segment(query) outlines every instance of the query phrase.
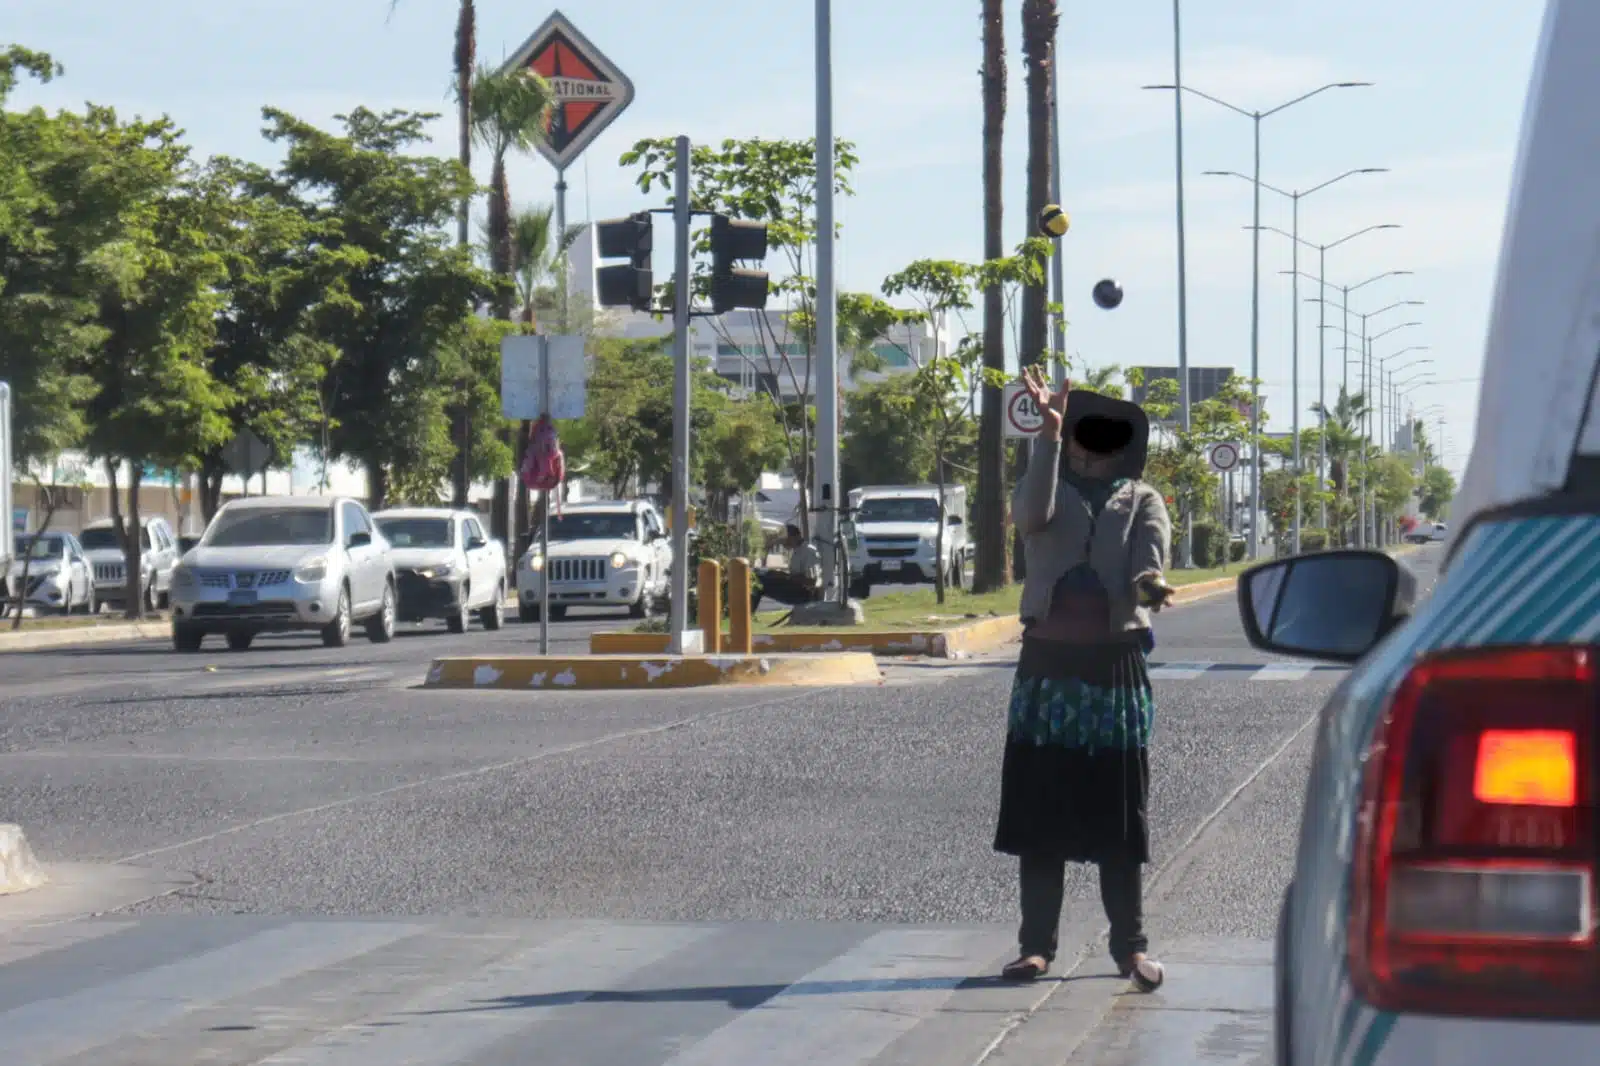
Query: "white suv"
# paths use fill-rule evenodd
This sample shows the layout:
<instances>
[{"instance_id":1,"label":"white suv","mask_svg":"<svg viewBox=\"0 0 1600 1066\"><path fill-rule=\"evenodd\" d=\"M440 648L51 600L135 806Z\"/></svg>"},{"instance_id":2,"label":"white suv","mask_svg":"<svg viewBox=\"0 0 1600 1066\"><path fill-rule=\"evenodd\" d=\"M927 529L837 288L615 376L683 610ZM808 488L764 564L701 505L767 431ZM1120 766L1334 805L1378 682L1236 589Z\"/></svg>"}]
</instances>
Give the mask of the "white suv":
<instances>
[{"instance_id":1,"label":"white suv","mask_svg":"<svg viewBox=\"0 0 1600 1066\"><path fill-rule=\"evenodd\" d=\"M127 599L126 563L121 541L111 519L101 519L88 524L78 538L93 572L96 602L121 610ZM180 558L177 539L165 519L153 516L141 519L140 558L142 573L140 587L145 609L167 608L173 571Z\"/></svg>"},{"instance_id":2,"label":"white suv","mask_svg":"<svg viewBox=\"0 0 1600 1066\"><path fill-rule=\"evenodd\" d=\"M653 505L642 500L569 504L561 514L550 516L549 558L542 556L537 539L518 561L516 578L520 619L526 622L539 621L542 583L548 578L551 620L563 618L570 606L627 607L634 618L647 618L667 594L672 554L660 514Z\"/></svg>"}]
</instances>

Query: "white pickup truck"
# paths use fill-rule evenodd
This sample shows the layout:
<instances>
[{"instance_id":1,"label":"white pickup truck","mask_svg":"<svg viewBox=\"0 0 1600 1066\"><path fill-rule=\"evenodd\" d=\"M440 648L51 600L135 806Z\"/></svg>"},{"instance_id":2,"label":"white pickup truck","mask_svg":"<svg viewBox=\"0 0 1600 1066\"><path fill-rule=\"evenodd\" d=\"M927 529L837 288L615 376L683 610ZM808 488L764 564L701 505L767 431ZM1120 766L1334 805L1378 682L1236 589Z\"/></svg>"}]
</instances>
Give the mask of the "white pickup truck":
<instances>
[{"instance_id":1,"label":"white pickup truck","mask_svg":"<svg viewBox=\"0 0 1600 1066\"><path fill-rule=\"evenodd\" d=\"M931 583L942 567L947 587L962 588L971 551L967 528L967 495L965 486L953 485L944 488L942 559L940 555L940 491L936 485L866 486L852 490L847 498L853 513L856 536L851 550L852 596L866 597L874 585Z\"/></svg>"}]
</instances>

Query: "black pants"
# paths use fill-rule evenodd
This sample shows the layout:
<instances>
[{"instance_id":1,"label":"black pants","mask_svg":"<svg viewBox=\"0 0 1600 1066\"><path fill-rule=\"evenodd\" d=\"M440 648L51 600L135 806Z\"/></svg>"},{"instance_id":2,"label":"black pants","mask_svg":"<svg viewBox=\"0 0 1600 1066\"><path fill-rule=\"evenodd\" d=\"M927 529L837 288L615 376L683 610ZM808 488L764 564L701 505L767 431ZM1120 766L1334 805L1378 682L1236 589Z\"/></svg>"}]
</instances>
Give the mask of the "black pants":
<instances>
[{"instance_id":1,"label":"black pants","mask_svg":"<svg viewBox=\"0 0 1600 1066\"><path fill-rule=\"evenodd\" d=\"M1058 934L1064 894L1065 860L1048 854L1025 854L1020 859L1020 896L1022 916L1019 938L1022 957L1038 955L1053 962L1058 946ZM1143 930L1142 897L1142 864L1132 859L1118 859L1098 863L1100 894L1110 929L1109 945L1112 958L1120 968L1129 965L1132 955L1148 951L1148 941Z\"/></svg>"},{"instance_id":2,"label":"black pants","mask_svg":"<svg viewBox=\"0 0 1600 1066\"><path fill-rule=\"evenodd\" d=\"M760 583L759 589L752 592L751 608L753 613L762 599L767 598L791 607L820 599L820 591L803 579L786 570L778 569L759 569L754 572Z\"/></svg>"}]
</instances>

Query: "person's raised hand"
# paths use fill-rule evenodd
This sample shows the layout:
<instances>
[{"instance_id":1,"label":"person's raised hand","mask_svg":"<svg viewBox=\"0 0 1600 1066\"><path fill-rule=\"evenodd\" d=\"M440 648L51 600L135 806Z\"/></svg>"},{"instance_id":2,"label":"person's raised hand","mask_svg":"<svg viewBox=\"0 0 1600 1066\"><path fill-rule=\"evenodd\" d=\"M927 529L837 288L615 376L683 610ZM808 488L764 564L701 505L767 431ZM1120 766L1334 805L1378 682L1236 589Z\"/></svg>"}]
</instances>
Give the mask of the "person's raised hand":
<instances>
[{"instance_id":1,"label":"person's raised hand","mask_svg":"<svg viewBox=\"0 0 1600 1066\"><path fill-rule=\"evenodd\" d=\"M1022 377L1023 385L1034 402L1043 420L1039 438L1052 442L1061 440L1064 423L1064 417L1071 388L1070 380L1064 381L1059 390L1054 390L1045 377L1042 365L1034 364L1024 369Z\"/></svg>"}]
</instances>

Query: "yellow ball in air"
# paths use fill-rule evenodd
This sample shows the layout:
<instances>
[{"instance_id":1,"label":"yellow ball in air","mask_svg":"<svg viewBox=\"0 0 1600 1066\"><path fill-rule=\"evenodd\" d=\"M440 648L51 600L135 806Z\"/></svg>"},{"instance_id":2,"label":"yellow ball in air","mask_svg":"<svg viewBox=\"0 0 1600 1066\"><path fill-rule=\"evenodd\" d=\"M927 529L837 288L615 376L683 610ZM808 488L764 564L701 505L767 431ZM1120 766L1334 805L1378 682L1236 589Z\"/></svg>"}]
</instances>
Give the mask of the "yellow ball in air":
<instances>
[{"instance_id":1,"label":"yellow ball in air","mask_svg":"<svg viewBox=\"0 0 1600 1066\"><path fill-rule=\"evenodd\" d=\"M1054 238L1060 238L1070 229L1070 218L1060 205L1048 204L1041 211L1039 217L1039 225L1040 231L1043 235Z\"/></svg>"}]
</instances>

